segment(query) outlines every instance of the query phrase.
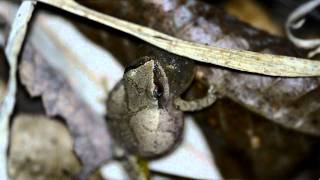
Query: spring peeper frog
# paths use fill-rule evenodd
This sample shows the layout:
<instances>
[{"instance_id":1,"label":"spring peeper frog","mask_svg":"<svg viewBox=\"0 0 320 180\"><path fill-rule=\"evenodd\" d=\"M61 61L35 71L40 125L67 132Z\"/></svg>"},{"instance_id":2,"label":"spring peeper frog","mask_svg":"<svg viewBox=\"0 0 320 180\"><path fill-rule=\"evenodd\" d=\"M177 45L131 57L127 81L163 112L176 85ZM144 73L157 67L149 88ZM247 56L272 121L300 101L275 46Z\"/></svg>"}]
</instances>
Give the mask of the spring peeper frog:
<instances>
[{"instance_id":1,"label":"spring peeper frog","mask_svg":"<svg viewBox=\"0 0 320 180\"><path fill-rule=\"evenodd\" d=\"M194 78L194 62L152 47L151 50L144 52L145 55L138 59L135 64L126 68L123 78L115 87L111 92L107 103L108 119L109 128L116 142L129 153L135 154L141 157L153 157L161 155L173 149L180 142L184 124L183 113L180 109L187 110L196 110L194 106L207 106L215 100L214 96L210 96L209 100L195 101L190 103L179 98L181 94L185 92L190 85ZM202 105L196 104L200 102Z\"/></svg>"}]
</instances>

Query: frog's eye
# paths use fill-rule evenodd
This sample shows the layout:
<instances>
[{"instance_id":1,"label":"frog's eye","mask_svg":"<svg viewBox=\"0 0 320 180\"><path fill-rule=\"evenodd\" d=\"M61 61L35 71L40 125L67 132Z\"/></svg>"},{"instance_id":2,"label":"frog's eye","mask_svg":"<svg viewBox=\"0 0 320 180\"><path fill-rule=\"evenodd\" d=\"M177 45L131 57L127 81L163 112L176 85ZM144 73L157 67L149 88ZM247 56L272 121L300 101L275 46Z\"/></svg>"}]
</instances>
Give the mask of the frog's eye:
<instances>
[{"instance_id":1,"label":"frog's eye","mask_svg":"<svg viewBox=\"0 0 320 180\"><path fill-rule=\"evenodd\" d=\"M153 97L157 99L159 99L163 96L164 92L164 89L161 83L156 81L155 82L155 88L153 92Z\"/></svg>"},{"instance_id":2,"label":"frog's eye","mask_svg":"<svg viewBox=\"0 0 320 180\"><path fill-rule=\"evenodd\" d=\"M162 97L163 97L164 93L163 76L164 76L161 71L159 65L156 63L154 66L153 71L154 75L153 84L154 84L153 95L154 98L159 99Z\"/></svg>"}]
</instances>

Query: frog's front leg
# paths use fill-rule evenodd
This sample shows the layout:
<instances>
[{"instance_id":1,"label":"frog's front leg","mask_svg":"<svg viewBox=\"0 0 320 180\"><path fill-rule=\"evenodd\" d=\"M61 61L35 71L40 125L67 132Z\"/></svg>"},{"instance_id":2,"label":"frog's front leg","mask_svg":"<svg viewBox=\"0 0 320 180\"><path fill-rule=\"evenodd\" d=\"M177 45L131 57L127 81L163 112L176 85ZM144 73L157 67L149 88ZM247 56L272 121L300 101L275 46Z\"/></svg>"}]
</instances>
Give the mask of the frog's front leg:
<instances>
[{"instance_id":1,"label":"frog's front leg","mask_svg":"<svg viewBox=\"0 0 320 180\"><path fill-rule=\"evenodd\" d=\"M192 112L193 111L197 111L201 110L210 106L216 101L217 97L217 89L214 85L210 84L207 78L206 73L202 71L199 67L196 67L195 70L196 73L195 74L194 81L196 81L207 86L208 86L207 94L203 97L198 99L190 100L185 100L180 97L178 97L174 100L174 104L176 107L178 109L182 111Z\"/></svg>"},{"instance_id":2,"label":"frog's front leg","mask_svg":"<svg viewBox=\"0 0 320 180\"><path fill-rule=\"evenodd\" d=\"M208 107L212 105L216 100L216 91L213 85L210 85L208 89L207 94L206 96L198 99L192 100L184 100L180 97L176 98L174 102L175 105L179 110L184 111L198 111Z\"/></svg>"}]
</instances>

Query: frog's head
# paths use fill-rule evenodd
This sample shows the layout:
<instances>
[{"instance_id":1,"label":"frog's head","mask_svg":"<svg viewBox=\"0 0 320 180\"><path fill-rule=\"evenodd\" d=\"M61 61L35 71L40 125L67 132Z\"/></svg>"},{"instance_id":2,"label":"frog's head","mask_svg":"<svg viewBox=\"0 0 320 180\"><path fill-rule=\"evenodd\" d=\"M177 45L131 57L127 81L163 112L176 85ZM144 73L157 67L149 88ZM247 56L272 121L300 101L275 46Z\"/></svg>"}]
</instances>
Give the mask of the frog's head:
<instances>
[{"instance_id":1,"label":"frog's head","mask_svg":"<svg viewBox=\"0 0 320 180\"><path fill-rule=\"evenodd\" d=\"M126 70L124 76L124 83L127 94L128 102L128 107L131 112L136 112L141 110L145 108L155 108L159 109L164 108L167 104L170 97L169 86L168 79L164 71L159 62L149 57L143 57L139 62L139 63L134 66L129 66Z\"/></svg>"},{"instance_id":2,"label":"frog's head","mask_svg":"<svg viewBox=\"0 0 320 180\"><path fill-rule=\"evenodd\" d=\"M129 116L129 125L136 140L134 147L136 147L133 152L141 156L147 157L160 155L172 149L180 138L183 126L183 122L182 113L175 109L172 103L168 79L164 70L159 62L149 57L144 57L138 65L127 68L123 78L124 86L126 93L127 105Z\"/></svg>"}]
</instances>

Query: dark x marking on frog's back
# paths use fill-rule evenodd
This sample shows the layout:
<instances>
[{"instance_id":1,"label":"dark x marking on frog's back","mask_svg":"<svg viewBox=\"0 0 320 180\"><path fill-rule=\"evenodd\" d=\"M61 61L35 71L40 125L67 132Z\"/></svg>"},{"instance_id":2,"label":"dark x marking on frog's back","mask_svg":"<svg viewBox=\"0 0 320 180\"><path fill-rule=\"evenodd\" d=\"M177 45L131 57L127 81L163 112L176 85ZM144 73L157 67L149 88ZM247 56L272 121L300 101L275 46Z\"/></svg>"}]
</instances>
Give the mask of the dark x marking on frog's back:
<instances>
[{"instance_id":1,"label":"dark x marking on frog's back","mask_svg":"<svg viewBox=\"0 0 320 180\"><path fill-rule=\"evenodd\" d=\"M206 97L190 101L186 101L180 98L181 94L185 92L189 87L194 78L195 65L193 61L184 59L179 56L173 55L161 50L153 48L148 48L143 52L143 56L131 66L127 67L122 80L117 84L110 94L107 104L108 112L108 123L113 136L118 144L129 153L135 154L142 157L153 157L161 155L173 149L180 142L184 124L183 111L194 111L202 109L210 105L215 101L214 88L210 86Z\"/></svg>"}]
</instances>

